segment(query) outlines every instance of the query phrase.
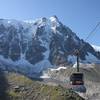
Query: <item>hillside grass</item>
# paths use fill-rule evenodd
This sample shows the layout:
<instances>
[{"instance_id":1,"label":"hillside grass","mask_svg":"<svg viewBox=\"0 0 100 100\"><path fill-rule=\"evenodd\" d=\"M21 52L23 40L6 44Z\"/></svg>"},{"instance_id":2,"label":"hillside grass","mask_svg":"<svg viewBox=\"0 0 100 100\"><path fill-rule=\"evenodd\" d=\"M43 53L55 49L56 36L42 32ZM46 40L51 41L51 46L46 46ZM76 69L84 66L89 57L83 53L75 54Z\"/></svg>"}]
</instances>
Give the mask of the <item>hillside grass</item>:
<instances>
[{"instance_id":1,"label":"hillside grass","mask_svg":"<svg viewBox=\"0 0 100 100\"><path fill-rule=\"evenodd\" d=\"M6 79L8 80L9 86L7 90L7 93L9 97L9 100L85 100L82 98L77 94L70 90L64 89L63 87L59 86L50 86L43 84L42 83L38 81L34 81L22 75L15 73L6 73ZM17 92L15 88L15 87L17 86Z\"/></svg>"}]
</instances>

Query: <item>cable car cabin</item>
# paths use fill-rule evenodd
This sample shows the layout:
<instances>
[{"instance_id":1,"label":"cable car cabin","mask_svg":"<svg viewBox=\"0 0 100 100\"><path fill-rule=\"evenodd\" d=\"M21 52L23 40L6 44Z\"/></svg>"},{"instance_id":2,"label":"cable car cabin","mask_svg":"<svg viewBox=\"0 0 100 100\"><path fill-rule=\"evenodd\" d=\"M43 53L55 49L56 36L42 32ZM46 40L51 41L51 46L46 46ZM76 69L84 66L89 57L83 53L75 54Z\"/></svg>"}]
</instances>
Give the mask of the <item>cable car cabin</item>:
<instances>
[{"instance_id":1,"label":"cable car cabin","mask_svg":"<svg viewBox=\"0 0 100 100\"><path fill-rule=\"evenodd\" d=\"M70 77L70 81L72 85L84 85L83 77L83 73L73 73Z\"/></svg>"}]
</instances>

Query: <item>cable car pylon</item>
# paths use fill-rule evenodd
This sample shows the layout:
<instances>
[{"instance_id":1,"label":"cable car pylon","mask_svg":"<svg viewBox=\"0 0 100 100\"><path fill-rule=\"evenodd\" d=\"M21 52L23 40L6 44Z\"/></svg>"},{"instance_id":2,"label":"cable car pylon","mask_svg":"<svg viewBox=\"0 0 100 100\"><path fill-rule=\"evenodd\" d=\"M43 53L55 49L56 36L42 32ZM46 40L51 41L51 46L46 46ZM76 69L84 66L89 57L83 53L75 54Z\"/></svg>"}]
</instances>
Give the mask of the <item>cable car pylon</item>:
<instances>
[{"instance_id":1,"label":"cable car pylon","mask_svg":"<svg viewBox=\"0 0 100 100\"><path fill-rule=\"evenodd\" d=\"M79 65L79 50L77 50L76 49L75 54L77 58L77 68L76 66L77 72L72 73L72 75L70 77L70 82L72 86L72 90L77 91L75 92L86 93L86 88L84 84L84 74L80 72Z\"/></svg>"},{"instance_id":2,"label":"cable car pylon","mask_svg":"<svg viewBox=\"0 0 100 100\"><path fill-rule=\"evenodd\" d=\"M77 51L74 53L76 53L77 61L77 72L79 72L79 50L75 50Z\"/></svg>"}]
</instances>

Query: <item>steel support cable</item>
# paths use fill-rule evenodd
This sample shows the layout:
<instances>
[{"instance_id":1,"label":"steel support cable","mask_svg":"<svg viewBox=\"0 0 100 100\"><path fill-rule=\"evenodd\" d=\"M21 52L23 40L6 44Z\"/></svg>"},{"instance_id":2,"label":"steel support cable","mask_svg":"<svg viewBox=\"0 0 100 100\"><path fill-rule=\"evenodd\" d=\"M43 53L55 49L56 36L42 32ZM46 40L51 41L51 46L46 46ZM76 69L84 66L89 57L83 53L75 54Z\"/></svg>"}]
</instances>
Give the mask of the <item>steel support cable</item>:
<instances>
[{"instance_id":1,"label":"steel support cable","mask_svg":"<svg viewBox=\"0 0 100 100\"><path fill-rule=\"evenodd\" d=\"M85 39L84 41L87 41L89 37L90 37L100 24L100 22L98 22L96 26L94 28ZM80 52L84 47L84 45L81 47L80 47L78 51Z\"/></svg>"},{"instance_id":2,"label":"steel support cable","mask_svg":"<svg viewBox=\"0 0 100 100\"><path fill-rule=\"evenodd\" d=\"M100 22L97 23L97 24L89 34L85 39L84 41L87 41L89 37L90 37L100 24ZM84 47L84 43L79 49L75 49L75 50L70 52L70 54L75 54L78 50L80 52Z\"/></svg>"},{"instance_id":3,"label":"steel support cable","mask_svg":"<svg viewBox=\"0 0 100 100\"><path fill-rule=\"evenodd\" d=\"M85 41L92 35L90 34L94 34L93 33L97 28L100 24L100 22L98 22L96 26L94 28L89 34L86 38Z\"/></svg>"}]
</instances>

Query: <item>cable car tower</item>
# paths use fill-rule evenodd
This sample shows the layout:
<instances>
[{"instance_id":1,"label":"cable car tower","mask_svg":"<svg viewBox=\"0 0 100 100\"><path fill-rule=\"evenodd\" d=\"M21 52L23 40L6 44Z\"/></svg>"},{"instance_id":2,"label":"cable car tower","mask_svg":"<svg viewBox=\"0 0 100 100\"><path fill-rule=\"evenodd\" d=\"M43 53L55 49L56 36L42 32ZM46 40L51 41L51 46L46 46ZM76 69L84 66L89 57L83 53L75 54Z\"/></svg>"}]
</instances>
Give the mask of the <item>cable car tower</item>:
<instances>
[{"instance_id":1,"label":"cable car tower","mask_svg":"<svg viewBox=\"0 0 100 100\"><path fill-rule=\"evenodd\" d=\"M72 90L77 91L75 92L86 93L86 88L84 84L84 74L80 72L79 65L79 56L81 51L84 47L84 44L82 47L76 50L75 49L75 54L77 58L77 65L76 69L77 67L77 72L73 73L72 74L70 77L70 82L72 86ZM97 28L100 24L100 23L99 21L93 30L92 30L86 38L85 41L86 41Z\"/></svg>"},{"instance_id":2,"label":"cable car tower","mask_svg":"<svg viewBox=\"0 0 100 100\"><path fill-rule=\"evenodd\" d=\"M77 72L71 74L73 75L70 76L70 80L72 87L72 89L77 92L84 93L86 92L86 89L84 85L84 77L83 73L80 72L79 67L79 50L76 50L75 52L77 59Z\"/></svg>"}]
</instances>

